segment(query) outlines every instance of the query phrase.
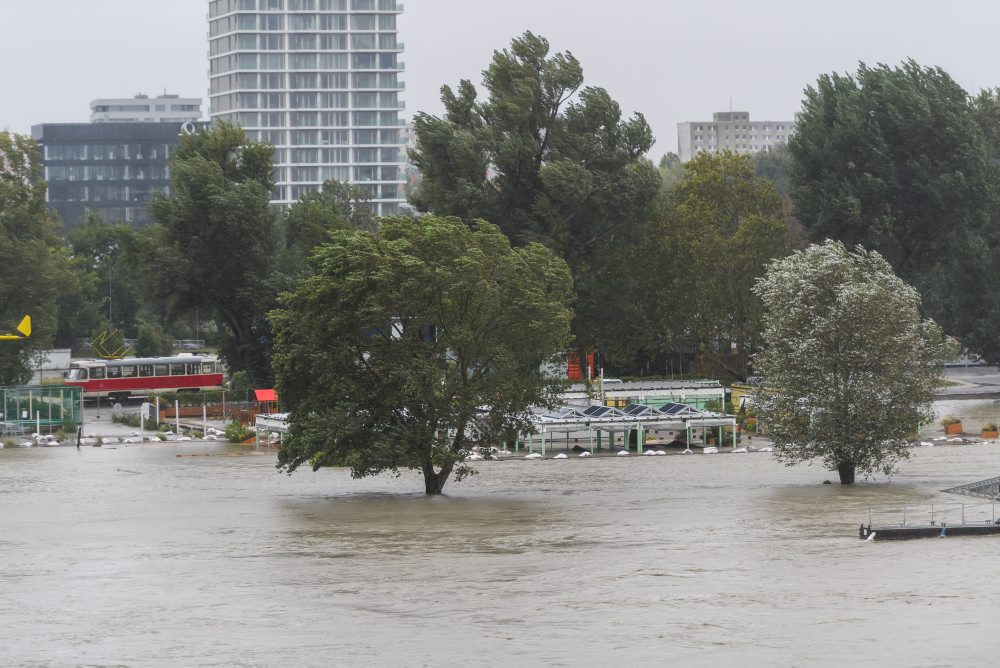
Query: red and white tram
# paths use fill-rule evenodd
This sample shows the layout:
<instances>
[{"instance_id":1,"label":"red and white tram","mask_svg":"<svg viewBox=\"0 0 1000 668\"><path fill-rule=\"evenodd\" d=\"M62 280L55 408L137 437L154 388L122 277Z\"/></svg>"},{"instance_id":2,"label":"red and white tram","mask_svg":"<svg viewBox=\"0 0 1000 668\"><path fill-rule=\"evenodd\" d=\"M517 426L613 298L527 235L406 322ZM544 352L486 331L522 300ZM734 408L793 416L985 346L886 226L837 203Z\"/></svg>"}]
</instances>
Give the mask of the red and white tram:
<instances>
[{"instance_id":1,"label":"red and white tram","mask_svg":"<svg viewBox=\"0 0 1000 668\"><path fill-rule=\"evenodd\" d=\"M115 400L155 393L186 391L207 391L220 389L224 380L222 367L216 356L209 355L181 354L172 357L125 358L114 360L80 360L71 362L65 381L66 385L82 387L84 398L98 398L107 397Z\"/></svg>"}]
</instances>

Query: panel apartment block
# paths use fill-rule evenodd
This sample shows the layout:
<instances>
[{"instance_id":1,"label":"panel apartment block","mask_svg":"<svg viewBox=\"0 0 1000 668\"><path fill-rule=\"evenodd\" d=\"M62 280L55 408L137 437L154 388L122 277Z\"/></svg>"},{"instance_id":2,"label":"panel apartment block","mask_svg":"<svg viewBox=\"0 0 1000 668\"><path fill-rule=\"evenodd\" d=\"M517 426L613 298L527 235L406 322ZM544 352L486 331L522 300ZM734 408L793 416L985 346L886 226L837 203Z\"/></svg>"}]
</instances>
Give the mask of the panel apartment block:
<instances>
[{"instance_id":1,"label":"panel apartment block","mask_svg":"<svg viewBox=\"0 0 1000 668\"><path fill-rule=\"evenodd\" d=\"M714 112L712 121L699 121L678 123L678 152L681 162L687 162L699 152L715 153L727 150L739 154L747 154L760 152L787 141L794 131L795 121L751 121L749 112L744 111Z\"/></svg>"}]
</instances>

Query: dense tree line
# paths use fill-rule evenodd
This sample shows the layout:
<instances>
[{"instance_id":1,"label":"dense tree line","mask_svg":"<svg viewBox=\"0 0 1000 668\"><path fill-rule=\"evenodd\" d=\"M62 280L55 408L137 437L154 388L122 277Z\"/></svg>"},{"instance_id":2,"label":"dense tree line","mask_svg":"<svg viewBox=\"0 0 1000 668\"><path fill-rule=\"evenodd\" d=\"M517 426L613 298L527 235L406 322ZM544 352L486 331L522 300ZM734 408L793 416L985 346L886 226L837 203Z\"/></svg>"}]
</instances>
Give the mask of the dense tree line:
<instances>
[{"instance_id":1,"label":"dense tree line","mask_svg":"<svg viewBox=\"0 0 1000 668\"><path fill-rule=\"evenodd\" d=\"M791 155L790 189L797 217L811 240L830 238L879 252L905 281L915 286L923 297L923 310L970 349L983 353L991 362L1000 361L999 273L995 250L1000 240L997 216L1000 107L995 89L971 98L945 71L908 61L896 67L859 65L855 74L824 74L807 90L796 132L789 144Z\"/></svg>"},{"instance_id":2,"label":"dense tree line","mask_svg":"<svg viewBox=\"0 0 1000 668\"><path fill-rule=\"evenodd\" d=\"M754 346L759 302L749 289L767 261L787 251L791 242L782 225L780 198L767 181L757 177L747 156L703 156L683 167L675 156L664 156L658 169L644 157L654 139L642 114L624 120L619 106L604 89L584 86L582 68L571 52L550 54L548 41L529 32L514 40L509 49L497 52L483 74L484 100L470 81L442 87L443 116L416 115L416 150L410 155L423 177L411 200L420 211L472 220L480 218L496 222L515 245L538 240L563 258L572 270L576 295L574 327L575 345L583 351L598 349L614 373L663 373L664 358L675 350L695 350L718 362L734 342L742 360L728 366L730 374L746 376L747 354Z\"/></svg>"},{"instance_id":3,"label":"dense tree line","mask_svg":"<svg viewBox=\"0 0 1000 668\"><path fill-rule=\"evenodd\" d=\"M172 338L205 338L206 333L234 371L245 371L255 387L272 386L270 326L266 313L277 305L277 293L292 286L305 270L312 247L324 241L328 230L350 227L372 229L375 224L364 194L354 187L330 182L322 193L312 193L282 216L270 206L272 147L248 141L243 130L226 124L181 137L172 165L171 196L160 195L151 205L156 224L140 230L90 213L67 231L45 203L45 185L37 146L30 137L0 132L0 317L0 330L9 331L24 313L32 315L32 337L0 346L0 385L25 383L41 350L56 346L64 347L107 330L139 340L134 353L141 355L169 354Z\"/></svg>"},{"instance_id":4,"label":"dense tree line","mask_svg":"<svg viewBox=\"0 0 1000 668\"><path fill-rule=\"evenodd\" d=\"M428 490L439 490L469 444L441 439L465 431L476 405L509 397L508 407L476 427L495 436L516 424L529 400L543 401L551 387L529 370L567 347L600 352L609 372L662 375L676 356L699 359L701 372L740 380L750 376L766 323L761 293L753 288L770 264L813 240L833 239L875 251L923 296L923 312L991 359L999 359L995 210L1000 142L1000 94L991 90L972 98L942 71L907 62L896 68L860 66L855 75L822 75L806 92L797 132L789 145L756 156L700 154L684 165L671 153L655 165L646 158L654 137L641 113L626 118L607 90L585 85L582 66L570 52L550 53L548 41L528 32L497 53L483 73L483 95L470 80L441 88L444 115L417 114L412 160L422 178L411 194L414 217L376 221L362 192L331 181L282 212L270 206L273 147L248 141L241 129L225 124L182 137L171 164L171 193L151 203L155 225L141 230L90 215L65 235L48 209L37 149L29 138L0 133L0 309L5 325L29 311L37 324L32 339L0 349L0 383L22 382L36 350L110 327L139 339L142 353L161 351L169 334L210 332L232 370L245 372L256 388L277 383L293 406L358 437L328 444L318 423L303 423L282 455L282 465L349 463L362 473L412 466L423 469ZM334 412L321 412L310 394L336 381L369 400L360 414L339 398L320 394ZM395 436L407 423L427 437L410 443ZM413 369L422 369L445 386L413 384ZM362 437L377 409L394 417ZM379 428L408 444L400 450L378 435ZM485 370L482 378L466 377L474 367ZM471 345L464 364L453 357Z\"/></svg>"},{"instance_id":5,"label":"dense tree line","mask_svg":"<svg viewBox=\"0 0 1000 668\"><path fill-rule=\"evenodd\" d=\"M877 251L923 295L925 311L970 347L994 359L1000 354L997 336L995 203L1000 104L993 90L971 99L945 72L908 62L897 67L861 65L855 75L825 74L807 91L796 135L789 145L749 158L734 155L700 156L686 164L667 154L656 167L643 157L653 138L641 114L626 119L606 90L585 86L582 67L570 53L551 54L544 38L527 33L496 54L483 75L484 98L470 81L443 87L444 116L417 115L414 161L423 176L411 199L418 211L496 223L515 246L540 242L566 261L574 278L574 347L599 351L615 372L658 372L672 350L698 351L715 372L746 377L760 326L759 302L749 289L768 261L799 246L797 222L811 241L832 238ZM142 231L89 215L62 239L57 222L46 209L38 155L29 139L5 133L2 210L4 271L27 265L37 269L29 286L5 280L4 318L32 309L37 333L30 345L62 344L110 325L135 338L139 331L193 333L195 321L207 322L233 368L246 369L256 385L271 383L269 308L307 271L309 253L335 229L377 229L362 195L345 185L331 183L282 214L268 207L271 161L268 147L250 144L239 129L225 126L182 138L173 167L172 195L152 203L157 225ZM5 348L5 359L24 359L30 348Z\"/></svg>"}]
</instances>

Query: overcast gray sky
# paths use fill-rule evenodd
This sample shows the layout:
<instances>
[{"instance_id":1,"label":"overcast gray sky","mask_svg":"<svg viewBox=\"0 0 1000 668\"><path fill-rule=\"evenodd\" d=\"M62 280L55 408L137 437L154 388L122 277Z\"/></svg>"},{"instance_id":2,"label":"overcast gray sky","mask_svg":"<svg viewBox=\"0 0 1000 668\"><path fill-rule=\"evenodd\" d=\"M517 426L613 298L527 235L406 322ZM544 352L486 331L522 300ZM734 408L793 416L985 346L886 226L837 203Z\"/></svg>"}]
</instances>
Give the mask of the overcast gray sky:
<instances>
[{"instance_id":1,"label":"overcast gray sky","mask_svg":"<svg viewBox=\"0 0 1000 668\"><path fill-rule=\"evenodd\" d=\"M749 111L754 119L788 120L800 107L803 88L823 72L855 71L858 61L895 64L909 57L924 65L939 65L969 91L1000 85L1000 41L994 36L1000 21L1000 3L984 0L948 3L928 0L840 0L834 3L799 0L714 1L620 0L613 2L570 0L407 0L398 24L404 46L407 116L419 111L440 114L439 87L468 77L478 85L494 50L506 47L513 36L529 30L548 38L554 51L570 50L581 61L587 84L606 88L628 114L638 110L645 115L657 139L651 158L676 149L676 123L710 119L712 112L732 108ZM0 43L0 128L27 133L34 123L88 121L90 99L168 92L202 97L207 115L207 0L0 0L0 21L5 35Z\"/></svg>"}]
</instances>

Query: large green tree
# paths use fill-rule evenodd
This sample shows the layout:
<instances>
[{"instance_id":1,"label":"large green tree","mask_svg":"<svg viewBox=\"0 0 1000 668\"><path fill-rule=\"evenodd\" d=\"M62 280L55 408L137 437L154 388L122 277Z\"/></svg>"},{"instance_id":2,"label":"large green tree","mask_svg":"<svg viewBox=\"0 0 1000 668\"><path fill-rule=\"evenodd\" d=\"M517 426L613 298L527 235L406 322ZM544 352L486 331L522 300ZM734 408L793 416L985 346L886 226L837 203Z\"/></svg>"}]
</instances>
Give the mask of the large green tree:
<instances>
[{"instance_id":1,"label":"large green tree","mask_svg":"<svg viewBox=\"0 0 1000 668\"><path fill-rule=\"evenodd\" d=\"M790 252L789 232L781 219L781 199L771 183L756 176L750 158L726 152L719 154L700 153L685 165L684 175L672 190L669 205L646 244L649 260L645 269L657 278L647 284L648 297L644 302L650 314L648 330L656 335L654 351L682 347L696 348L710 371L745 379L749 371L749 356L759 340L762 313L759 299L752 291L755 280L763 274L769 262ZM736 344L735 354L730 354L732 342Z\"/></svg>"},{"instance_id":2,"label":"large green tree","mask_svg":"<svg viewBox=\"0 0 1000 668\"><path fill-rule=\"evenodd\" d=\"M963 283L971 273L977 281L995 274L987 260L998 243L991 229L997 168L987 135L997 136L996 125L983 127L996 109L985 98L976 110L967 93L942 69L923 67L910 60L897 67L859 65L857 73L821 75L815 86L808 87L796 131L788 146L792 154L791 190L797 217L813 241L831 238L877 251L923 295L925 310L949 331L1000 360L995 323L996 305L982 298L981 291L967 290Z\"/></svg>"},{"instance_id":3,"label":"large green tree","mask_svg":"<svg viewBox=\"0 0 1000 668\"><path fill-rule=\"evenodd\" d=\"M664 188L668 193L672 191L674 187L684 176L684 165L676 153L671 152L663 155L658 164L657 168L662 180Z\"/></svg>"},{"instance_id":4,"label":"large green tree","mask_svg":"<svg viewBox=\"0 0 1000 668\"><path fill-rule=\"evenodd\" d=\"M487 96L481 101L474 85L465 79L456 88L442 86L443 118L421 113L415 117L416 149L410 154L423 179L411 198L418 210L460 217L469 223L480 217L497 224L516 246L539 241L565 259L572 270L578 295L577 339L582 347L592 346L601 329L603 306L595 301L606 281L615 281L619 267L607 261L619 248L637 242L663 186L656 168L643 157L653 143L652 133L641 113L624 120L619 106L603 88L583 87L583 69L571 52L550 54L547 40L528 32L513 41L509 49L496 52L482 79Z\"/></svg>"},{"instance_id":5,"label":"large green tree","mask_svg":"<svg viewBox=\"0 0 1000 668\"><path fill-rule=\"evenodd\" d=\"M66 240L75 268L82 272L79 282L87 288L89 303L66 303L65 313L60 312L60 330L75 331L77 336L93 335L101 325L122 330L126 336L136 337L139 315L143 303L141 276L146 273L143 263L142 237L132 226L122 223L111 223L99 215L89 213L67 235Z\"/></svg>"},{"instance_id":6,"label":"large green tree","mask_svg":"<svg viewBox=\"0 0 1000 668\"><path fill-rule=\"evenodd\" d=\"M908 457L907 437L932 415L931 405L947 349L941 330L933 321L921 319L919 293L900 279L881 255L861 249L850 251L841 243L829 240L774 262L755 287L765 306L765 347L756 357L756 367L765 384L754 396L755 406L774 443L777 457L788 464L820 458L826 468L838 471L842 484L853 484L856 472L891 474L898 461Z\"/></svg>"},{"instance_id":7,"label":"large green tree","mask_svg":"<svg viewBox=\"0 0 1000 668\"><path fill-rule=\"evenodd\" d=\"M426 493L440 493L452 472L462 476L464 451L473 446L496 444L507 429L528 429L527 410L531 405L552 405L559 385L542 374L541 366L569 343L571 280L566 264L538 243L514 249L497 227L480 220L469 227L457 218L425 216L416 221L402 218L385 219L378 231L336 230L328 243L317 247L312 258L315 273L281 298L282 307L271 314L276 337L275 366L279 395L291 412L292 432L279 451L279 464L289 473L307 461L312 467L349 466L356 477L406 469L422 470Z\"/></svg>"},{"instance_id":8,"label":"large green tree","mask_svg":"<svg viewBox=\"0 0 1000 668\"><path fill-rule=\"evenodd\" d=\"M762 151L753 154L752 161L757 176L771 182L781 197L787 197L790 192L790 179L792 167L792 157L787 143L781 143Z\"/></svg>"},{"instance_id":9,"label":"large green tree","mask_svg":"<svg viewBox=\"0 0 1000 668\"><path fill-rule=\"evenodd\" d=\"M161 195L150 206L156 224L150 228L151 254L147 262L158 270L157 293L168 305L171 316L198 310L215 313L223 336L221 350L231 370L245 370L255 387L271 387L273 375L270 362L271 332L265 313L277 303L272 274L278 246L277 222L269 203L272 184L272 146L249 141L242 129L225 123L182 137L171 161L171 189L169 197Z\"/></svg>"},{"instance_id":10,"label":"large green tree","mask_svg":"<svg viewBox=\"0 0 1000 668\"><path fill-rule=\"evenodd\" d=\"M62 288L71 284L74 278L67 268L67 260L60 237L61 225L57 216L46 207L46 189L40 155L33 138L0 131L0 333L11 332L25 314L32 317L33 332L30 337L16 341L0 341L0 385L24 384L30 377L33 364L39 359L41 351L50 346L57 328L58 302Z\"/></svg>"},{"instance_id":11,"label":"large green tree","mask_svg":"<svg viewBox=\"0 0 1000 668\"><path fill-rule=\"evenodd\" d=\"M290 207L280 223L283 233L285 257L284 271L292 276L303 270L314 247L327 241L331 231L339 229L355 229L374 230L377 226L377 220L371 208L367 194L358 187L330 180L324 183L320 191L305 193Z\"/></svg>"}]
</instances>

